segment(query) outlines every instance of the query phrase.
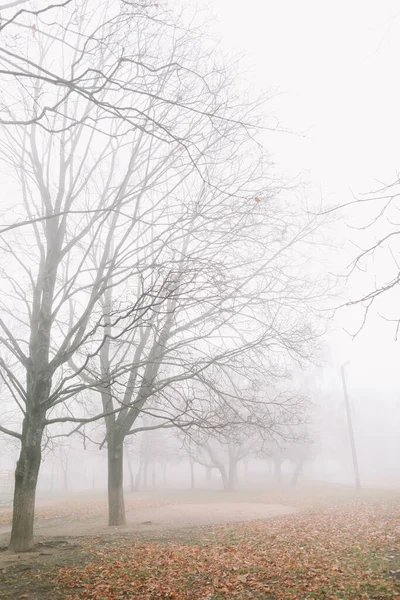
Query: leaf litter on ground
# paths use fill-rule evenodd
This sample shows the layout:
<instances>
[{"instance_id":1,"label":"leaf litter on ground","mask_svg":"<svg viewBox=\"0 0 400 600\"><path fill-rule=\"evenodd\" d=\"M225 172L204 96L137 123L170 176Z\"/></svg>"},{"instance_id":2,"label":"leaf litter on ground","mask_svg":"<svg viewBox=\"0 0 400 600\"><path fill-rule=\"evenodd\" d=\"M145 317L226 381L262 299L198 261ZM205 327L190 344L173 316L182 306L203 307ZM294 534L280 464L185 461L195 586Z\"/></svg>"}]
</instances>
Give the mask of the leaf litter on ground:
<instances>
[{"instance_id":1,"label":"leaf litter on ground","mask_svg":"<svg viewBox=\"0 0 400 600\"><path fill-rule=\"evenodd\" d=\"M154 600L158 599L183 600L245 600L249 599L278 600L338 600L400 600L400 592L397 579L391 575L387 557L388 549L396 549L400 542L400 503L394 501L389 503L359 502L315 510L307 510L298 514L268 520L203 528L187 532L187 539L183 541L137 541L121 538L103 547L93 539L87 548L93 557L87 565L60 568L55 578L58 589L66 591L68 600L112 600L133 599Z\"/></svg>"}]
</instances>

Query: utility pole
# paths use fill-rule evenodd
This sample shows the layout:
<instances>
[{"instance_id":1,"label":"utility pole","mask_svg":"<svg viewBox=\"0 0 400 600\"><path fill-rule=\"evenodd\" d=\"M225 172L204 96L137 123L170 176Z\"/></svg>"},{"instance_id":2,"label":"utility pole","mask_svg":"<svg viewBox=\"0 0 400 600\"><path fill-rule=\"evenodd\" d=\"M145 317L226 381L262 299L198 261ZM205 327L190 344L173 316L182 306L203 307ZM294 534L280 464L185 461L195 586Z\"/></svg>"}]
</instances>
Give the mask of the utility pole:
<instances>
[{"instance_id":1,"label":"utility pole","mask_svg":"<svg viewBox=\"0 0 400 600\"><path fill-rule=\"evenodd\" d=\"M350 440L352 456L354 471L356 488L357 490L361 489L359 470L356 450L354 434L352 421L351 410L348 396L346 380L345 373L345 366L349 363L345 363L345 364L341 366L341 372L343 388L345 404L347 416L347 420Z\"/></svg>"}]
</instances>

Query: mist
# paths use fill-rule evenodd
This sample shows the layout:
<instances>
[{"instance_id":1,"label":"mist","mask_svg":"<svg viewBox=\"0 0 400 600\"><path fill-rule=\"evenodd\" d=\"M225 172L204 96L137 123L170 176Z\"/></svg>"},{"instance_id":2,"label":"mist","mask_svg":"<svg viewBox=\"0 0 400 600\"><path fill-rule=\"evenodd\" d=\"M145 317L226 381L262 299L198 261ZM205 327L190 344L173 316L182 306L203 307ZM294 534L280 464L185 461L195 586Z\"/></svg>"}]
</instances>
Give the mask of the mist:
<instances>
[{"instance_id":1,"label":"mist","mask_svg":"<svg viewBox=\"0 0 400 600\"><path fill-rule=\"evenodd\" d=\"M120 600L124 598L198 600L269 598L276 600L398 598L400 466L399 419L399 172L397 147L400 130L398 72L400 5L386 0L380 3L258 2L151 0L0 1L0 594L1 598Z\"/></svg>"}]
</instances>

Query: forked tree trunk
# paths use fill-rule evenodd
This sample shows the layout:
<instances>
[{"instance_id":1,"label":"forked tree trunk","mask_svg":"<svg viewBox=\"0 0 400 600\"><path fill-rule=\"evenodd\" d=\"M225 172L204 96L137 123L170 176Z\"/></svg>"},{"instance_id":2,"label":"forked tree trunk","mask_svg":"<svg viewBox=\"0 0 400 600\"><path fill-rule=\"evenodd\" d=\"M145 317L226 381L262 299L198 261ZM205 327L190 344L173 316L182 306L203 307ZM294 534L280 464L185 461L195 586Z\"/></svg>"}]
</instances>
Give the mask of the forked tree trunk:
<instances>
[{"instance_id":1,"label":"forked tree trunk","mask_svg":"<svg viewBox=\"0 0 400 600\"><path fill-rule=\"evenodd\" d=\"M32 550L34 543L33 535L36 489L41 460L41 444L43 432L43 424L40 419L26 415L24 420L22 434L21 448L19 458L16 466L13 511L12 527L9 550L13 552L24 552Z\"/></svg>"},{"instance_id":2,"label":"forked tree trunk","mask_svg":"<svg viewBox=\"0 0 400 600\"><path fill-rule=\"evenodd\" d=\"M108 494L109 526L118 526L126 524L126 520L123 487L123 437L114 433L108 436Z\"/></svg>"}]
</instances>

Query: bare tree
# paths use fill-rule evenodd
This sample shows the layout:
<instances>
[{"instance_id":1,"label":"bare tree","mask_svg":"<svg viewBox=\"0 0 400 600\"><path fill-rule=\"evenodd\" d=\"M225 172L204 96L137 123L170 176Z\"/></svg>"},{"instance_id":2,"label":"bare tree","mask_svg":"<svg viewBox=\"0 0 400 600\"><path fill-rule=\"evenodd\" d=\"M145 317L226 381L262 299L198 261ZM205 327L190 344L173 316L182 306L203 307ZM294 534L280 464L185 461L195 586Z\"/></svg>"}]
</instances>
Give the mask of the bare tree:
<instances>
[{"instance_id":1,"label":"bare tree","mask_svg":"<svg viewBox=\"0 0 400 600\"><path fill-rule=\"evenodd\" d=\"M245 459L267 455L273 458L274 463L279 482L281 482L281 464L287 455L283 445L292 447L291 439L302 439L302 426L308 420L309 402L298 393L293 394L287 389L285 393L279 392L275 397L271 388L263 397L258 391L255 406L243 401L246 395L242 389L242 398L230 394L230 405L225 407L221 422L226 425L215 429L194 428L187 432L184 438L184 446L191 460L211 470L215 468L219 471L225 491L233 491L237 485L239 463ZM277 384L282 387L282 381Z\"/></svg>"},{"instance_id":2,"label":"bare tree","mask_svg":"<svg viewBox=\"0 0 400 600\"><path fill-rule=\"evenodd\" d=\"M398 215L400 191L400 180L398 176L393 182L387 185L382 185L373 192L355 197L351 202L333 208L329 211L346 211L348 223L352 229L351 243L355 248L354 257L348 266L345 274L346 280L355 281L360 291L355 295L344 302L342 307L361 307L362 311L358 326L349 333L354 336L362 330L370 314L374 311L380 315L387 321L394 323L395 335L396 340L398 335L400 320L397 309L398 293L400 278L400 268L398 259L400 232L398 220Z\"/></svg>"},{"instance_id":3,"label":"bare tree","mask_svg":"<svg viewBox=\"0 0 400 600\"><path fill-rule=\"evenodd\" d=\"M109 458L110 525L124 522L123 489L123 441L147 426L134 424L141 415L150 415L162 428L227 425L216 417L216 407L228 405L236 396L249 411L256 394L237 390L227 394L223 388L235 372L266 377L284 372L283 354L301 361L309 356L316 338L311 319L322 290L307 275L303 250L312 240L319 222L290 202L281 200L264 156L253 136L253 105L231 103L231 89L218 66L204 59L197 37L188 47L188 31L166 30L166 19L149 18L148 8L132 2L114 16L109 2L94 14L89 1L71 11L68 1L47 35L19 19L32 18L28 10L1 23L5 33L16 24L35 39L33 77L28 72L28 92L23 72L32 59L21 53L2 60L16 61L18 73L7 71L5 95L10 91L20 101L12 106L5 96L1 101L3 129L1 143L3 172L13 178L1 231L0 370L9 398L20 411L23 427L0 425L0 431L20 441L20 454L16 471L11 551L23 551L32 548L35 495L44 429L56 423L73 423L77 430L95 419L105 417ZM55 56L62 74L54 78L48 67ZM126 39L130 59L120 53ZM196 69L202 58L206 74Z\"/></svg>"},{"instance_id":4,"label":"bare tree","mask_svg":"<svg viewBox=\"0 0 400 600\"><path fill-rule=\"evenodd\" d=\"M247 445L238 441L221 441L217 438L209 436L206 440L203 439L194 444L192 438L188 448L188 452L191 465L198 464L210 469L216 468L220 474L225 491L234 491L236 487L238 479L238 466L240 461L249 456L254 452L254 442Z\"/></svg>"},{"instance_id":5,"label":"bare tree","mask_svg":"<svg viewBox=\"0 0 400 600\"><path fill-rule=\"evenodd\" d=\"M44 428L57 422L83 424L105 414L109 422L121 408L121 401L111 407L109 401L111 386L124 385L128 391L123 400L124 410L129 412L131 388L127 383L136 369L146 369L145 382L160 366L159 352L172 325L171 316L182 277L191 282L198 268L182 272L182 258L175 259L197 207L176 200L178 187L194 176L206 184L201 172L215 127L211 115L220 104L226 107L226 92L216 97L211 85L191 71L192 60L186 35L174 37L165 50L159 22L149 31L136 22L141 54L158 44L170 64L173 58L186 59L187 68L167 68L153 60L153 67L121 62L127 85L140 81L141 93L125 89L122 100L131 106L136 120L127 127L127 117L114 102L113 120L105 122L104 106L111 107L108 83L95 88L96 101L74 102L63 86L55 88L57 110L48 111L45 128L38 116L38 103L48 96L47 79L36 77L29 95L22 89L19 106L35 115L31 120L13 116L4 126L1 144L3 172L14 178L6 205L1 247L0 270L3 283L0 320L2 352L0 359L1 373L9 398L22 413L22 429L0 425L0 431L20 441L21 449L16 472L13 525L10 548L17 551L32 548L35 492L41 457L41 447ZM106 47L92 37L78 51L73 44L60 62L65 71L92 59L91 44L102 49L95 60L104 68L116 46L120 46L122 30L110 29ZM136 334L145 338L157 327L151 353L133 364L130 352L124 358L124 348L136 343ZM38 43L37 53L40 66L50 57L55 34ZM60 21L65 36L75 29L75 13ZM201 110L191 103L189 114L181 103L194 93L197 81L196 98L200 98ZM77 29L89 21L88 4L84 3ZM226 112L225 130L239 126L245 138L249 131L239 123L231 123ZM98 411L92 391L102 391L103 410ZM108 368L106 354L113 352L119 361ZM20 225L25 225L23 242L19 237ZM114 443L109 429L108 443L118 448ZM98 356L102 369L93 368ZM168 101L161 100L160 93L168 95ZM173 144L168 132L175 130ZM220 88L220 78L216 70L216 83ZM133 20L125 19L128 30ZM192 48L197 61L198 47ZM133 415L141 411L137 403ZM85 40L80 28L79 41Z\"/></svg>"},{"instance_id":6,"label":"bare tree","mask_svg":"<svg viewBox=\"0 0 400 600\"><path fill-rule=\"evenodd\" d=\"M101 391L104 412L110 413L106 420L109 461L109 523L115 525L125 522L123 495L123 445L125 437L142 431L144 427L134 425L141 415L148 414L159 423L150 427L222 427L230 424L216 415L224 415L220 408L238 398L250 409L259 400L254 389L243 395L242 390L233 389L231 396L224 391L236 372L243 375L250 390L256 378L278 377L285 371L278 357L280 351L302 360L310 355L315 336L305 316L299 319L299 314L310 307L318 293L305 284L305 279L293 277L293 258L297 244L301 245L314 229L315 223L298 221L298 215L286 211L280 215L276 203L264 196L263 217L269 214L270 224L280 222L280 229L266 231L261 220L254 212L254 193L249 203L237 204L240 188L223 188L223 182L219 182L217 191L202 185L198 191L191 180L191 187L185 190L185 206L192 206L186 225L181 221L177 230L181 238L172 250L176 257L169 284L170 297L152 313L152 318L134 329L129 339L121 339L113 355L106 344L103 349L97 371L103 377L116 364L130 356L132 367L123 384L121 378L114 389L110 386ZM245 169L243 184L236 173L235 186L250 185ZM123 386L123 410L115 413ZM105 313L109 312L113 300L110 295L105 301ZM270 247L264 247L265 235L270 236ZM291 271L290 280L285 273L286 267ZM292 311L292 302L296 303L296 312ZM169 245L164 264L168 263Z\"/></svg>"},{"instance_id":7,"label":"bare tree","mask_svg":"<svg viewBox=\"0 0 400 600\"><path fill-rule=\"evenodd\" d=\"M85 353L87 362L90 356L99 352L107 339L103 316L97 309L100 298L109 287L121 285L125 280L129 263L123 258L128 246L111 249L115 228L125 220L119 212L103 218L100 213L76 225L66 217L44 221L43 227L35 227L30 242L37 241L37 254L29 260L19 246L12 244L17 240L9 240L5 243L18 276L14 277L8 268L4 274L8 282L1 304L3 316L0 320L3 351L11 354L16 362L12 369L1 359L2 376L8 385L9 394L21 409L23 416L22 430L18 432L1 427L1 431L20 439L21 451L17 466L14 503L13 527L10 548L18 551L31 548L35 490L41 458L41 444L44 427L53 423L74 420L72 416L62 416L57 408L67 405L87 388L67 366L72 356L78 352ZM130 329L140 313L148 309L145 293L131 305L123 304L107 316L113 322L118 322L121 329ZM87 251L96 235L104 235L105 243L98 271L93 272L87 259ZM117 377L121 367L108 374L106 379L98 380L96 385L104 385ZM54 210L53 195L47 195L47 210ZM83 240L88 240L87 249L80 253L77 249ZM85 421L84 406L77 410ZM44 184L42 199L48 190ZM10 304L10 296L14 296L13 308ZM24 271L26 277L22 284L21 276ZM116 207L122 208L121 202L117 200ZM72 199L64 197L63 201L67 203ZM32 254L33 244L29 248Z\"/></svg>"},{"instance_id":8,"label":"bare tree","mask_svg":"<svg viewBox=\"0 0 400 600\"><path fill-rule=\"evenodd\" d=\"M146 223L146 215L154 213L161 198L155 197L141 210L139 202L153 179L160 179L174 187L174 178L182 179L180 163L174 168L169 155L160 157L153 137L137 130L132 139L119 138L120 124L115 122L106 138L93 129L87 136L82 125L70 131L66 129L55 138L34 124L24 129L4 130L2 161L17 173L17 196L8 209L13 213L25 214L31 226L22 243L15 228L3 232L1 274L3 282L0 325L2 332L1 374L11 397L21 410L24 419L21 432L1 425L0 431L21 440L21 450L16 473L13 527L10 547L14 550L28 549L33 543L32 534L35 490L41 456L41 443L44 428L52 423L74 421L81 423L95 418L85 413L90 405L90 389L105 387L120 376L125 367L121 364L89 384L83 383L79 374L87 369L94 357L132 328L136 321L169 297L171 292L165 286L169 266L159 265L156 259L158 249L153 240L147 257L150 261L145 267L137 262L130 251L133 231L140 231L143 247L148 246L147 235L152 226ZM126 286L130 275L139 272L141 285L133 301ZM112 288L119 290L117 303L105 313L103 300ZM137 161L138 148L149 144L154 163ZM68 365L77 354L83 357L77 373ZM71 405L79 394L81 399L73 417ZM111 327L115 327L113 340L109 339ZM99 115L92 113L91 119L100 119ZM175 165L181 155L174 154ZM99 192L98 180L103 187Z\"/></svg>"},{"instance_id":9,"label":"bare tree","mask_svg":"<svg viewBox=\"0 0 400 600\"><path fill-rule=\"evenodd\" d=\"M296 486L298 482L305 464L310 459L315 456L315 448L309 436L303 429L298 432L297 441L293 441L288 443L279 445L275 443L270 444L263 448L261 455L268 456L272 463L273 467L273 475L278 485L281 486L285 484L282 467L285 462L289 461L293 468L290 480L290 485Z\"/></svg>"}]
</instances>

